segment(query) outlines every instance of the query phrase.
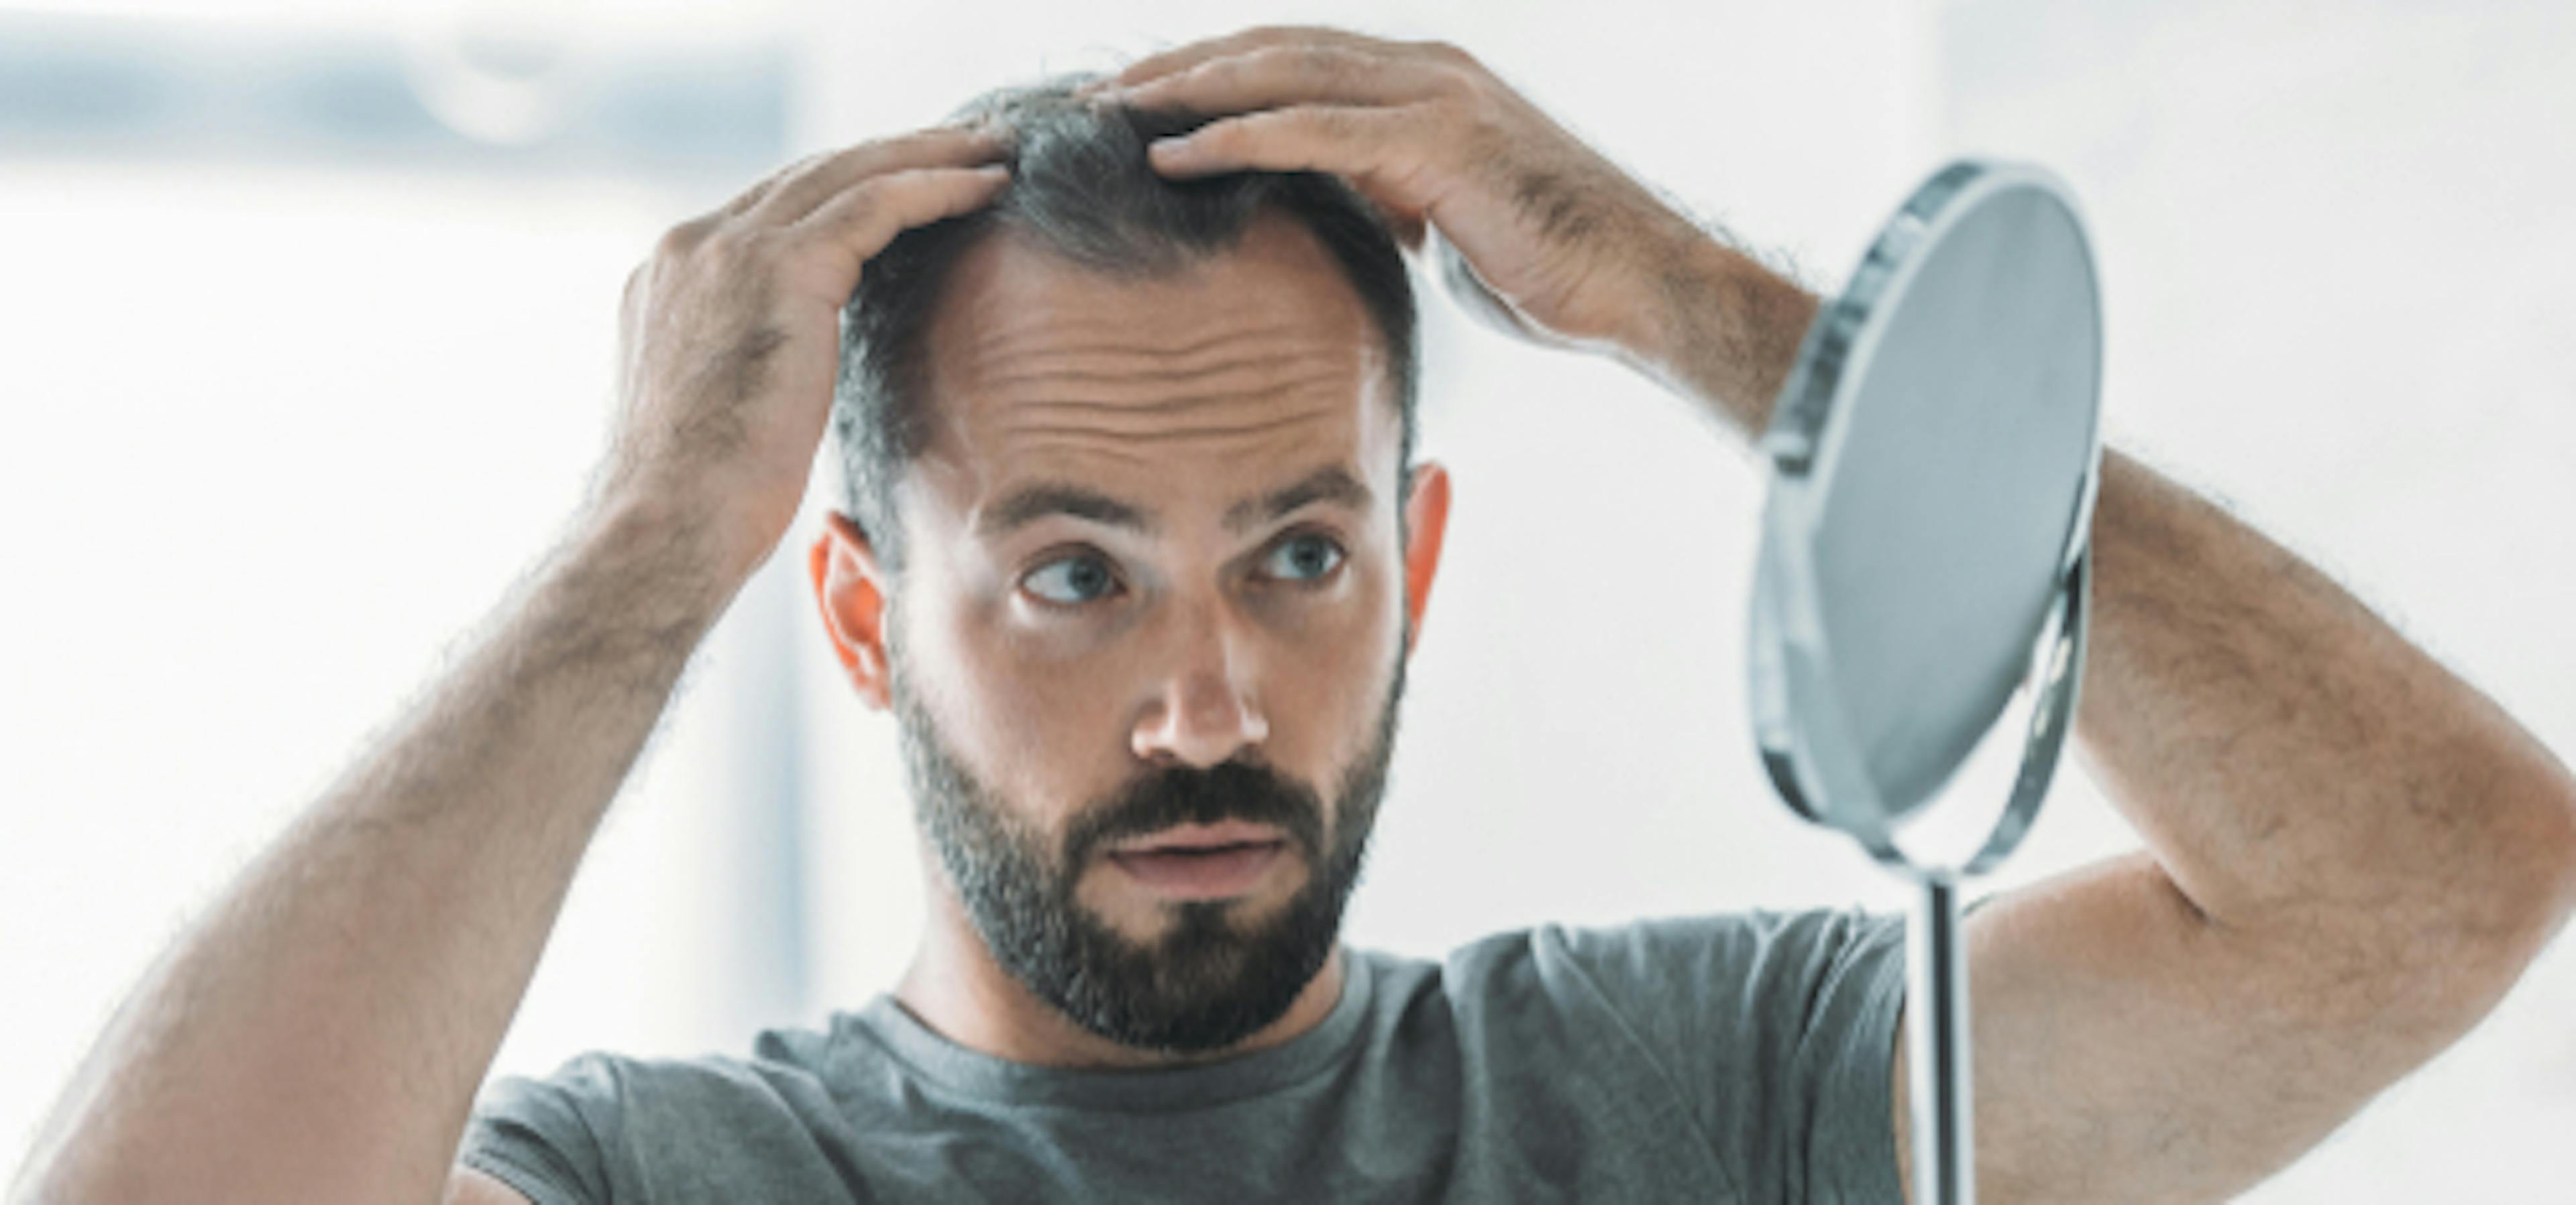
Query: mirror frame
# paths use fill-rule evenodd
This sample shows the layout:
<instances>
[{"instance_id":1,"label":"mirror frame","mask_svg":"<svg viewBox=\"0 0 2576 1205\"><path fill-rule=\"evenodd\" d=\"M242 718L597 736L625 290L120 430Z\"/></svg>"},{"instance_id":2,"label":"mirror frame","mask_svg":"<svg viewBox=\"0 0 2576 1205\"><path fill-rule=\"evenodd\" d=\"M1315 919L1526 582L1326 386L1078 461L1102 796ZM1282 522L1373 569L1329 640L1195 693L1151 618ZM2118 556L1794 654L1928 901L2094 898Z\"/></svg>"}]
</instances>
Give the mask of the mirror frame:
<instances>
[{"instance_id":1,"label":"mirror frame","mask_svg":"<svg viewBox=\"0 0 2576 1205\"><path fill-rule=\"evenodd\" d=\"M1950 163L1917 188L1878 234L1846 288L1812 322L1758 447L1771 471L1749 626L1748 681L1756 741L1764 769L1784 803L1809 821L1849 833L1880 861L1917 873L1976 874L2001 862L2029 831L2056 768L2076 707L2089 621L2090 527L2100 474L2101 313L2097 270L2072 193L2055 175L2034 166L1969 159ZM2057 562L2053 597L2034 635L2029 668L1985 740L2017 726L2023 732L2023 754L2013 787L1984 839L1966 852L1909 848L1898 823L1866 769L1866 763L1837 703L1830 650L1825 646L1817 580L1807 556L1814 533L1806 523L1834 482L1817 467L1832 460L1824 451L1840 436L1889 315L1899 310L1931 247L1988 199L2028 189L2056 202L2077 231L2095 287L2093 408L2084 469Z\"/></svg>"}]
</instances>

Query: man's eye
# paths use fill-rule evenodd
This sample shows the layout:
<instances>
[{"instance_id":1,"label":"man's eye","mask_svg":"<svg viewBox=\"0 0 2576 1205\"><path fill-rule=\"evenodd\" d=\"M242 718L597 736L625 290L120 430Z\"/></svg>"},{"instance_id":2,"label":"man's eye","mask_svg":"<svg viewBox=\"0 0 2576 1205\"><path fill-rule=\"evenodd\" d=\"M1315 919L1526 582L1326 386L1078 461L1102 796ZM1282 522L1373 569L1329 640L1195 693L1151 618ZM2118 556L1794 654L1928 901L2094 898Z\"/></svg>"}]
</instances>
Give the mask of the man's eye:
<instances>
[{"instance_id":1,"label":"man's eye","mask_svg":"<svg viewBox=\"0 0 2576 1205\"><path fill-rule=\"evenodd\" d=\"M1116 590L1116 580L1106 561L1096 554L1082 553L1057 558L1042 565L1022 579L1022 589L1046 601L1061 605L1078 605L1104 597Z\"/></svg>"},{"instance_id":2,"label":"man's eye","mask_svg":"<svg viewBox=\"0 0 2576 1205\"><path fill-rule=\"evenodd\" d=\"M1327 537L1311 533L1294 537L1276 546L1265 560L1264 572L1272 578L1294 581L1316 581L1327 576L1342 563L1345 555L1338 545Z\"/></svg>"}]
</instances>

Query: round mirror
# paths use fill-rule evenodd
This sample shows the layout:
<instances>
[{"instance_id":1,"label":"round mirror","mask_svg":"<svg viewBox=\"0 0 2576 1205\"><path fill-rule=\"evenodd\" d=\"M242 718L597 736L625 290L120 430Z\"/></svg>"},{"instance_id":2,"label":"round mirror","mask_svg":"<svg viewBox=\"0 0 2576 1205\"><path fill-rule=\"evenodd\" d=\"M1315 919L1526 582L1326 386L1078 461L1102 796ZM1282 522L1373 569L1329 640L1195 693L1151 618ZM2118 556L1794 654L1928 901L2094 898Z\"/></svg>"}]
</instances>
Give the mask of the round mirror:
<instances>
[{"instance_id":1,"label":"round mirror","mask_svg":"<svg viewBox=\"0 0 2576 1205\"><path fill-rule=\"evenodd\" d=\"M2080 654L2086 543L2097 463L2101 330L2094 269L2081 223L2063 186L2035 168L1962 161L1940 171L1915 193L1881 233L1846 290L1818 314L1762 443L1773 472L1757 569L1750 662L1757 741L1776 788L1801 815L1851 833L1880 856L1923 868L1960 868L1999 857L2027 825L2037 792L1945 799L1943 789L1987 738L2011 742L2043 789L2071 710ZM1905 840L1913 831L1956 833L1926 814L1935 801L1979 816L1962 848L1924 850ZM2026 724L1999 724L2017 698L2030 714Z\"/></svg>"}]
</instances>

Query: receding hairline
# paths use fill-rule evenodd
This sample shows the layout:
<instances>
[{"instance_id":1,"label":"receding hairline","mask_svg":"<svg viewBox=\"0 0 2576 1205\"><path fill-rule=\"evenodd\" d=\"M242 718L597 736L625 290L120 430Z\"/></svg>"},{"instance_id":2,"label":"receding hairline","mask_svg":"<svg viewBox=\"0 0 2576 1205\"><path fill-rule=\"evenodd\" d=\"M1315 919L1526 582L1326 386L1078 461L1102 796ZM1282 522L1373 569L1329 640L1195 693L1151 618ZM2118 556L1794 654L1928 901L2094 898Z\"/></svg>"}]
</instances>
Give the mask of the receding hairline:
<instances>
[{"instance_id":1,"label":"receding hairline","mask_svg":"<svg viewBox=\"0 0 2576 1205\"><path fill-rule=\"evenodd\" d=\"M1249 254L1330 282L1359 348L1367 392L1381 397L1390 417L1401 425L1405 419L1403 367L1387 333L1372 314L1367 299L1317 233L1284 206L1264 205L1247 220L1238 238L1222 248L1192 249L1169 263L1126 270L1104 269L1062 252L1040 233L1003 220L975 233L942 273L918 334L923 362L915 403L934 415L942 404L943 373L933 352L961 316L961 306L1008 303L972 286L979 274L992 271L990 260L1008 248L1112 289L1172 281L1209 269L1219 260L1238 260ZM927 423L923 450L936 441L944 423ZM1163 349L1158 354L1176 356L1188 354L1195 345Z\"/></svg>"},{"instance_id":2,"label":"receding hairline","mask_svg":"<svg viewBox=\"0 0 2576 1205\"><path fill-rule=\"evenodd\" d=\"M1025 231L1037 251L1111 279L1150 277L1236 250L1247 232L1275 215L1320 245L1366 313L1370 332L1352 336L1370 362L1369 392L1386 388L1397 419L1400 476L1409 478L1416 432L1420 369L1419 314L1403 251L1384 211L1347 180L1317 171L1250 171L1183 180L1161 177L1147 162L1144 149L1156 138L1185 133L1220 115L1122 107L1069 96L1086 72L993 89L958 107L957 115L978 117L1011 131L1013 179L991 205L899 235L872 264L844 310L844 343L831 420L844 478L844 500L865 531L884 524L886 564L900 561L898 483L939 426L922 377L934 311L944 311L958 258L997 234Z\"/></svg>"},{"instance_id":3,"label":"receding hairline","mask_svg":"<svg viewBox=\"0 0 2576 1205\"><path fill-rule=\"evenodd\" d=\"M1392 361L1392 344L1373 318L1368 301L1321 236L1285 206L1264 203L1246 221L1238 237L1222 247L1180 249L1173 259L1161 262L1132 261L1114 267L1095 264L1064 252L1042 231L1007 216L993 218L962 245L936 283L937 292L924 314L923 334L935 329L961 305L958 280L974 271L972 265L1000 254L1005 246L1109 287L1150 286L1173 282L1209 270L1220 262L1257 256L1283 268L1309 272L1335 283L1337 297L1346 303L1355 325L1368 332L1373 358Z\"/></svg>"}]
</instances>

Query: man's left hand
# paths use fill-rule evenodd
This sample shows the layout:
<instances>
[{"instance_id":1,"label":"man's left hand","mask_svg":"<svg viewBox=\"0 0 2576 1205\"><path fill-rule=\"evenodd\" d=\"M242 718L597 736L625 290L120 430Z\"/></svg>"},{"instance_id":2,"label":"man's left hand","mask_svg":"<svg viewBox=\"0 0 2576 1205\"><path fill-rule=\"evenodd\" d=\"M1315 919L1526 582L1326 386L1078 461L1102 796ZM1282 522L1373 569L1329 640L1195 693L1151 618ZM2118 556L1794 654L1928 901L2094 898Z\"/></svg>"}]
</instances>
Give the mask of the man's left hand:
<instances>
[{"instance_id":1,"label":"man's left hand","mask_svg":"<svg viewBox=\"0 0 2576 1205\"><path fill-rule=\"evenodd\" d=\"M1549 118L1464 51L1439 42L1392 42L1321 27L1265 27L1182 47L1140 60L1091 92L1137 108L1185 110L1216 118L1187 136L1157 141L1149 151L1154 168L1170 177L1189 177L1235 170L1320 171L1342 176L1386 213L1410 251L1423 249L1426 224L1452 247L1481 280L1458 280L1455 264L1444 264L1451 289L1463 303L1541 343L1632 353L1644 352L1661 332L1665 279L1704 236L1687 218Z\"/></svg>"}]
</instances>

